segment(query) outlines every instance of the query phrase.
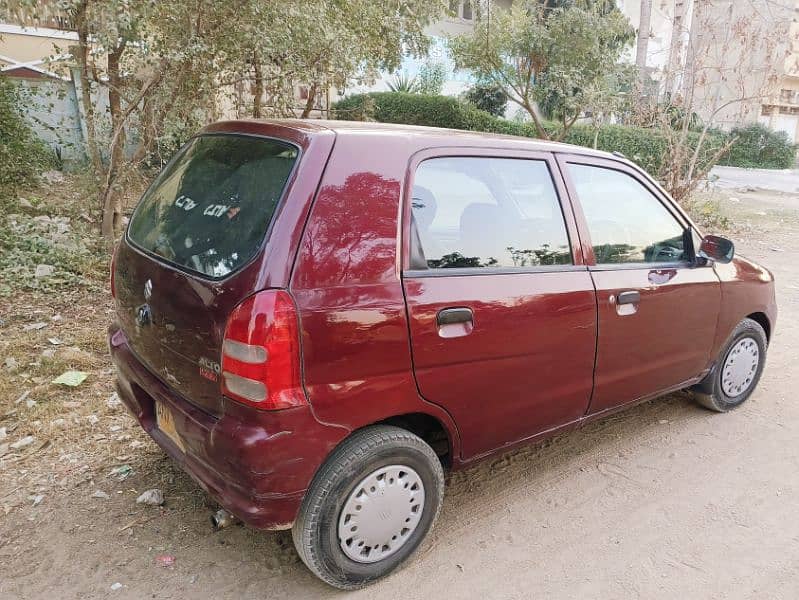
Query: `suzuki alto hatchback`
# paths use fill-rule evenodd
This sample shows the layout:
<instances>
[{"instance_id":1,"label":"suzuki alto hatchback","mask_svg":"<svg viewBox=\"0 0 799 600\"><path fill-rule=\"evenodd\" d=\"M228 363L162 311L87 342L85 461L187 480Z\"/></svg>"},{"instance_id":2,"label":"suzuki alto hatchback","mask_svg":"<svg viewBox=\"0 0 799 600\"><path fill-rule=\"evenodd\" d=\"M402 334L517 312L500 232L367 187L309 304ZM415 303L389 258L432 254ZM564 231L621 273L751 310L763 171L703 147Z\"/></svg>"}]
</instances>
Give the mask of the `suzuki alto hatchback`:
<instances>
[{"instance_id":1,"label":"suzuki alto hatchback","mask_svg":"<svg viewBox=\"0 0 799 600\"><path fill-rule=\"evenodd\" d=\"M418 547L437 518L444 489L443 468L458 469L519 444L533 442L642 401L689 386L704 406L722 412L743 404L759 382L776 316L773 276L765 269L734 254L731 241L703 234L650 177L624 157L583 148L526 139L416 127L298 120L221 122L207 127L184 146L143 196L115 253L111 279L118 317L109 332L120 397L151 437L221 505L255 529L291 529L299 556L316 575L338 588L358 588L394 570Z\"/></svg>"}]
</instances>

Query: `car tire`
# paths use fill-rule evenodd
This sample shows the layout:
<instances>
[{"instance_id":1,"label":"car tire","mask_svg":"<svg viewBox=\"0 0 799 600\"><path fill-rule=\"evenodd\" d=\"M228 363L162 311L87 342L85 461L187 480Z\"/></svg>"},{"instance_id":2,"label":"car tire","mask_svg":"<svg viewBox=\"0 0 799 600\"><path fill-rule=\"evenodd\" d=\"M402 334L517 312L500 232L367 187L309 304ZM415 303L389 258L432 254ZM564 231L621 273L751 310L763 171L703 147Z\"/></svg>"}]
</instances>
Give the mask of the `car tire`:
<instances>
[{"instance_id":1,"label":"car tire","mask_svg":"<svg viewBox=\"0 0 799 600\"><path fill-rule=\"evenodd\" d=\"M768 342L766 334L762 326L752 319L745 318L736 326L719 355L719 359L705 379L693 388L695 398L699 404L711 410L719 412L727 412L743 404L753 392L759 381L765 364Z\"/></svg>"},{"instance_id":2,"label":"car tire","mask_svg":"<svg viewBox=\"0 0 799 600\"><path fill-rule=\"evenodd\" d=\"M301 559L314 574L330 585L345 590L361 588L393 571L407 559L421 543L437 518L443 498L444 478L441 462L430 446L418 436L398 427L379 425L357 431L336 448L316 474L307 492L292 530L294 544Z\"/></svg>"}]
</instances>

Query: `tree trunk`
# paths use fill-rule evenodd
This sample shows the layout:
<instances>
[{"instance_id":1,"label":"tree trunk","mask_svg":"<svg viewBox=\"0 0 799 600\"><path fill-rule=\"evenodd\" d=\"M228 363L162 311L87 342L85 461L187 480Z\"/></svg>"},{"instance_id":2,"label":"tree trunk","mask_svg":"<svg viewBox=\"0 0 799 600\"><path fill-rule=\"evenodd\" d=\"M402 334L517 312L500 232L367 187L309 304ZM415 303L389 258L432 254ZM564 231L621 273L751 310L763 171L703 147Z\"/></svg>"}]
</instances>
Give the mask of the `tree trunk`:
<instances>
[{"instance_id":1,"label":"tree trunk","mask_svg":"<svg viewBox=\"0 0 799 600\"><path fill-rule=\"evenodd\" d=\"M525 99L523 103L520 104L528 113L531 117L536 128L537 133L540 139L549 140L550 136L544 127L534 107Z\"/></svg>"},{"instance_id":2,"label":"tree trunk","mask_svg":"<svg viewBox=\"0 0 799 600\"><path fill-rule=\"evenodd\" d=\"M651 23L652 0L641 0L639 29L638 34L636 50L636 64L641 82L643 82L646 73L648 44L650 35Z\"/></svg>"},{"instance_id":3,"label":"tree trunk","mask_svg":"<svg viewBox=\"0 0 799 600\"><path fill-rule=\"evenodd\" d=\"M254 94L252 112L253 118L261 118L262 114L261 109L264 90L263 79L260 62L256 56L253 56L254 82Z\"/></svg>"},{"instance_id":4,"label":"tree trunk","mask_svg":"<svg viewBox=\"0 0 799 600\"><path fill-rule=\"evenodd\" d=\"M107 55L107 72L109 88L109 107L113 136L110 148L110 156L106 182L100 192L100 199L102 207L102 235L108 240L113 240L121 220L121 201L116 190L116 183L119 173L120 165L124 158L126 135L120 92L122 81L120 70L120 60L125 49L125 42L123 41Z\"/></svg>"},{"instance_id":5,"label":"tree trunk","mask_svg":"<svg viewBox=\"0 0 799 600\"><path fill-rule=\"evenodd\" d=\"M86 136L86 143L89 156L96 180L100 180L103 175L103 167L101 155L98 147L94 106L91 96L88 61L90 49L88 19L87 15L88 1L84 0L77 5L74 10L74 21L78 36L78 44L76 50L76 56L80 72L81 98L85 114Z\"/></svg>"},{"instance_id":6,"label":"tree trunk","mask_svg":"<svg viewBox=\"0 0 799 600\"><path fill-rule=\"evenodd\" d=\"M317 84L315 83L310 86L308 92L308 96L305 107L301 115L301 118L305 119L309 117L310 114L313 109L317 90Z\"/></svg>"}]
</instances>

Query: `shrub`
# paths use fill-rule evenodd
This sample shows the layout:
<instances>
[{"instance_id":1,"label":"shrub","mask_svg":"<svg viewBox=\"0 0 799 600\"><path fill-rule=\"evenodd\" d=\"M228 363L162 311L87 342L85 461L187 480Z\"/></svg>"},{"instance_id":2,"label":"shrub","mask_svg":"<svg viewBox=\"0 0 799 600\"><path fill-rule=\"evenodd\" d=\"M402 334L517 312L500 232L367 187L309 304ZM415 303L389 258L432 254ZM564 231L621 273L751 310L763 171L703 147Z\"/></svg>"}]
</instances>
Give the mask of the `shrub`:
<instances>
[{"instance_id":1,"label":"shrub","mask_svg":"<svg viewBox=\"0 0 799 600\"><path fill-rule=\"evenodd\" d=\"M796 161L796 146L790 143L787 134L781 131L774 131L761 124L753 124L733 129L731 133L736 139L730 150L719 163L725 165L752 168L767 168L784 169L793 167Z\"/></svg>"},{"instance_id":2,"label":"shrub","mask_svg":"<svg viewBox=\"0 0 799 600\"><path fill-rule=\"evenodd\" d=\"M479 109L498 117L504 115L508 100L507 96L501 87L491 84L477 83L466 91L464 98L467 102Z\"/></svg>"},{"instance_id":3,"label":"shrub","mask_svg":"<svg viewBox=\"0 0 799 600\"><path fill-rule=\"evenodd\" d=\"M496 117L454 97L380 92L351 96L336 103L334 108L337 119L360 120L364 105L370 102L374 104L370 117L380 122L399 123L498 133L527 137L537 137L534 127L531 123L512 121ZM597 149L620 152L653 174L657 174L661 168L666 147L666 141L652 130L614 125L603 126L598 130L586 125L575 125L569 131L564 142L593 148L595 140ZM546 124L547 129L553 132L557 131L557 124Z\"/></svg>"},{"instance_id":4,"label":"shrub","mask_svg":"<svg viewBox=\"0 0 799 600\"><path fill-rule=\"evenodd\" d=\"M527 137L537 137L534 127L529 123L508 120L491 115L471 104L452 97L386 92L377 92L368 94L354 95L337 102L333 107L337 118L348 120L365 120L497 133ZM570 144L612 152L620 152L657 178L663 178L668 165L666 161L669 145L662 132L655 129L618 125L601 125L598 129L590 125L578 124L571 127L563 141ZM761 126L750 126L739 130L734 130L733 135L741 136L723 163L738 166L759 166L765 168L785 168L793 164L795 147L789 144L785 135L773 132ZM730 139L728 134L718 130L708 131L697 164L706 165L717 151ZM698 143L701 133L690 131L688 135L688 144L692 149ZM750 163L742 164L741 148L751 148ZM545 127L551 133L558 131L558 124L546 122ZM749 130L762 132L757 135L735 133Z\"/></svg>"},{"instance_id":5,"label":"shrub","mask_svg":"<svg viewBox=\"0 0 799 600\"><path fill-rule=\"evenodd\" d=\"M5 192L36 181L38 173L53 164L53 155L45 144L37 138L22 116L20 108L22 102L20 90L8 79L0 76L0 191Z\"/></svg>"}]
</instances>

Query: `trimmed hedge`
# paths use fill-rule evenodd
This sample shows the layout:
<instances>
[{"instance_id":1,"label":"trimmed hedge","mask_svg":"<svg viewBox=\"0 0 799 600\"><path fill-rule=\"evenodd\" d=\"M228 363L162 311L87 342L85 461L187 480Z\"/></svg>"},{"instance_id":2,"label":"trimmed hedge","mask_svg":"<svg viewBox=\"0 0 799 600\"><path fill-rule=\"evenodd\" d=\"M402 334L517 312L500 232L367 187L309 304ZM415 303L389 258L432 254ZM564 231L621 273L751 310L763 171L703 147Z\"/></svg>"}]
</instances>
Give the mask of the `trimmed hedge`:
<instances>
[{"instance_id":1,"label":"trimmed hedge","mask_svg":"<svg viewBox=\"0 0 799 600\"><path fill-rule=\"evenodd\" d=\"M347 120L375 120L380 122L409 124L505 134L534 138L539 137L533 124L516 122L493 116L453 97L387 92L376 92L350 96L333 105L336 118ZM610 152L617 151L634 161L654 176L661 174L667 149L667 142L657 130L617 125L602 125L597 132L593 127L579 124L570 128L563 142L593 148L596 135L596 148ZM703 156L709 158L729 139L726 134L719 132L710 132L702 149ZM689 144L693 146L698 141L699 133L689 132ZM548 122L545 126L548 131L556 132L558 125Z\"/></svg>"},{"instance_id":2,"label":"trimmed hedge","mask_svg":"<svg viewBox=\"0 0 799 600\"><path fill-rule=\"evenodd\" d=\"M753 124L749 126L731 129L730 135L737 138L729 152L718 164L741 167L783 169L792 168L796 163L796 146L790 143L787 133L780 131L774 131L761 124Z\"/></svg>"}]
</instances>

